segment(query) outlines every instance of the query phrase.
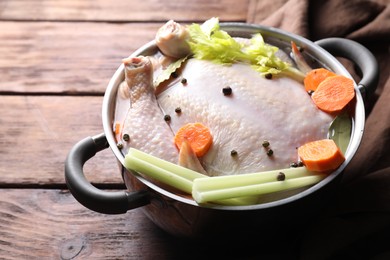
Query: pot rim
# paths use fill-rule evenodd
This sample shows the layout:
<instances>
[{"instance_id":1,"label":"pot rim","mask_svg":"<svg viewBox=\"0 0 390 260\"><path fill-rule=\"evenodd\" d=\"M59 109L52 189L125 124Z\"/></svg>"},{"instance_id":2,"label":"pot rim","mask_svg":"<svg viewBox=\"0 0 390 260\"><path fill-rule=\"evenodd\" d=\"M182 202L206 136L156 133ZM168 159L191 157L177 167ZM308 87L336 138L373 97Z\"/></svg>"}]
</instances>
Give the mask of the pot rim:
<instances>
[{"instance_id":1,"label":"pot rim","mask_svg":"<svg viewBox=\"0 0 390 260\"><path fill-rule=\"evenodd\" d=\"M360 144L364 130L365 120L365 113L363 99L356 83L354 83L355 87L356 101L353 116L353 125L351 133L351 138L345 156L346 160L338 169L329 174L325 179L314 185L298 193L282 199L260 204L241 206L227 206L211 204L205 204L199 205L194 200L177 195L158 186L139 175L133 175L141 182L153 190L168 197L181 202L195 206L211 208L221 210L253 210L269 208L280 206L284 204L288 204L310 195L325 186L339 176L352 159ZM233 36L247 37L255 33L260 32L265 39L270 38L284 42L293 40L299 46L305 49L305 52L336 73L343 75L352 79L352 77L343 65L332 55L320 46L309 40L301 36L276 28L253 24L233 22L235 23L220 23L221 28L229 33ZM124 168L124 157L117 147L113 131L113 118L115 110L115 102L117 90L119 85L124 79L124 67L122 63L109 81L103 100L102 113L103 129L110 147L116 157ZM155 41L150 41L138 49L129 56L133 57L143 55L147 56L156 52L157 48Z\"/></svg>"}]
</instances>

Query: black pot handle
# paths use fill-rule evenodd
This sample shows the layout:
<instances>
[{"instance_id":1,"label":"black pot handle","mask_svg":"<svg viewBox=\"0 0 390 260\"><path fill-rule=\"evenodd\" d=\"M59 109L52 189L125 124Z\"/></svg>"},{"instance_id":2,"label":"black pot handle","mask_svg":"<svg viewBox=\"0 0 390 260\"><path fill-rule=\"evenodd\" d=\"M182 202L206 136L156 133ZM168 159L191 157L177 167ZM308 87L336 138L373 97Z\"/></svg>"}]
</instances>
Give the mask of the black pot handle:
<instances>
[{"instance_id":1,"label":"black pot handle","mask_svg":"<svg viewBox=\"0 0 390 260\"><path fill-rule=\"evenodd\" d=\"M360 44L354 41L348 39L340 38L327 38L314 42L335 56L346 58L350 60L356 64L360 69L362 73L362 80L358 83L358 87L364 99L365 99L374 93L378 83L379 77L379 69L378 64L375 58L371 52L367 48Z\"/></svg>"},{"instance_id":2,"label":"black pot handle","mask_svg":"<svg viewBox=\"0 0 390 260\"><path fill-rule=\"evenodd\" d=\"M113 192L101 190L95 187L85 178L83 170L83 165L98 152L109 147L105 134L100 135L86 138L80 141L72 148L67 157L65 163L65 177L66 183L70 191L77 201L86 207L94 211L107 214L119 214L127 212L128 210L143 206L150 203L148 192L144 191L130 192L125 190Z\"/></svg>"}]
</instances>

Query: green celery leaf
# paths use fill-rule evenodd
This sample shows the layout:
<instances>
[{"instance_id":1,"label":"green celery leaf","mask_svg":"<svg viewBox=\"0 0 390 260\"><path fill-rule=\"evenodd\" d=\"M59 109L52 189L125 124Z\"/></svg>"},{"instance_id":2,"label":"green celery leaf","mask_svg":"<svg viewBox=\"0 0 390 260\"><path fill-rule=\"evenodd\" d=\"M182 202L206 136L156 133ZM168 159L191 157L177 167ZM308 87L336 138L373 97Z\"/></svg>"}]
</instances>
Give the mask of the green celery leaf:
<instances>
[{"instance_id":1,"label":"green celery leaf","mask_svg":"<svg viewBox=\"0 0 390 260\"><path fill-rule=\"evenodd\" d=\"M219 24L217 18L213 18L205 22L201 27L199 24L193 24L188 27L190 35L190 39L189 44L195 58L205 60L210 60L216 63L220 64L229 65L233 63L238 61L242 61L246 59L245 54L241 53L242 45L236 41L227 33L219 29Z\"/></svg>"},{"instance_id":2,"label":"green celery leaf","mask_svg":"<svg viewBox=\"0 0 390 260\"><path fill-rule=\"evenodd\" d=\"M260 33L256 34L252 37L249 45L245 45L240 43L233 38L226 32L220 29L218 18L211 18L201 25L197 24L193 24L188 27L188 29L190 36L188 43L195 58L205 60L209 60L217 64L230 65L239 62L250 64L256 71L260 72L262 76L269 74L282 74L293 78L299 81L303 80L304 74L293 67L288 63L283 61L274 54L279 50L276 46L273 46L266 43Z\"/></svg>"},{"instance_id":3,"label":"green celery leaf","mask_svg":"<svg viewBox=\"0 0 390 260\"><path fill-rule=\"evenodd\" d=\"M291 65L283 61L274 54L279 50L276 46L273 46L265 43L262 35L258 33L254 35L251 39L251 44L242 50L250 57L251 63L254 69L258 71L263 75L270 73L275 75L289 68Z\"/></svg>"}]
</instances>

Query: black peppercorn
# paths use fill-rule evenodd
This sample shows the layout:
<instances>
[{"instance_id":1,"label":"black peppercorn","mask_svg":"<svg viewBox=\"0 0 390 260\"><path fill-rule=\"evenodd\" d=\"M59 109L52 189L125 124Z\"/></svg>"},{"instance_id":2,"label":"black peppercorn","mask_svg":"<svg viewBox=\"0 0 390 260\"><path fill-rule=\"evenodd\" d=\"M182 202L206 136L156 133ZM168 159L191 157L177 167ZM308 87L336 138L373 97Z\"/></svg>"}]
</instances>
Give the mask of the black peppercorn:
<instances>
[{"instance_id":1,"label":"black peppercorn","mask_svg":"<svg viewBox=\"0 0 390 260\"><path fill-rule=\"evenodd\" d=\"M265 73L265 78L268 79L272 79L272 74L271 73L267 73L266 75Z\"/></svg>"},{"instance_id":2,"label":"black peppercorn","mask_svg":"<svg viewBox=\"0 0 390 260\"><path fill-rule=\"evenodd\" d=\"M170 115L164 115L164 120L167 122L169 122L171 119Z\"/></svg>"},{"instance_id":3,"label":"black peppercorn","mask_svg":"<svg viewBox=\"0 0 390 260\"><path fill-rule=\"evenodd\" d=\"M128 134L124 134L123 136L123 140L127 142L128 141L130 140L130 136Z\"/></svg>"},{"instance_id":4,"label":"black peppercorn","mask_svg":"<svg viewBox=\"0 0 390 260\"><path fill-rule=\"evenodd\" d=\"M182 78L181 82L183 85L187 84L187 79L186 78Z\"/></svg>"},{"instance_id":5,"label":"black peppercorn","mask_svg":"<svg viewBox=\"0 0 390 260\"><path fill-rule=\"evenodd\" d=\"M267 152L268 157L269 156L272 156L273 154L273 150L271 149L270 148Z\"/></svg>"},{"instance_id":6,"label":"black peppercorn","mask_svg":"<svg viewBox=\"0 0 390 260\"><path fill-rule=\"evenodd\" d=\"M285 179L285 174L283 172L279 172L277 176L277 181L284 181Z\"/></svg>"},{"instance_id":7,"label":"black peppercorn","mask_svg":"<svg viewBox=\"0 0 390 260\"><path fill-rule=\"evenodd\" d=\"M298 166L298 163L294 162L292 162L291 164L290 162L290 167L295 168L299 167Z\"/></svg>"},{"instance_id":8,"label":"black peppercorn","mask_svg":"<svg viewBox=\"0 0 390 260\"><path fill-rule=\"evenodd\" d=\"M270 141L264 140L262 144L262 146L266 148L267 147L269 147L270 143L268 142Z\"/></svg>"},{"instance_id":9,"label":"black peppercorn","mask_svg":"<svg viewBox=\"0 0 390 260\"><path fill-rule=\"evenodd\" d=\"M177 113L181 113L182 112L180 107L176 107L178 108L175 108L175 112Z\"/></svg>"},{"instance_id":10,"label":"black peppercorn","mask_svg":"<svg viewBox=\"0 0 390 260\"><path fill-rule=\"evenodd\" d=\"M224 87L222 90L223 94L226 96L231 95L232 94L232 90L230 86L226 86L228 87Z\"/></svg>"},{"instance_id":11,"label":"black peppercorn","mask_svg":"<svg viewBox=\"0 0 390 260\"><path fill-rule=\"evenodd\" d=\"M235 150L231 150L231 156L236 156L237 155L237 151Z\"/></svg>"}]
</instances>

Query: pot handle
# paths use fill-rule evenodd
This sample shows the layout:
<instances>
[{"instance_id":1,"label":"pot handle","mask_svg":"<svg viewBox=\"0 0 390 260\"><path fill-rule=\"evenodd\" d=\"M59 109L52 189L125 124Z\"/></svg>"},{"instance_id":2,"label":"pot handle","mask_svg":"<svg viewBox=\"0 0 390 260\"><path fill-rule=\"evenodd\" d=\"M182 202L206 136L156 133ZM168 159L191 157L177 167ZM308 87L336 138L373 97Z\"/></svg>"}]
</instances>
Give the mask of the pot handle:
<instances>
[{"instance_id":1,"label":"pot handle","mask_svg":"<svg viewBox=\"0 0 390 260\"><path fill-rule=\"evenodd\" d=\"M65 177L66 183L70 191L77 201L86 207L96 212L108 214L119 214L127 212L128 210L143 206L150 203L148 192L144 191L130 192L125 190L113 192L101 190L95 187L85 178L83 170L83 165L98 152L108 148L108 143L105 134L101 134L93 137L88 137L80 141L72 148L67 157L65 163Z\"/></svg>"},{"instance_id":2,"label":"pot handle","mask_svg":"<svg viewBox=\"0 0 390 260\"><path fill-rule=\"evenodd\" d=\"M365 99L374 93L378 83L379 77L379 69L378 64L375 58L371 52L367 48L360 44L354 41L348 39L340 38L328 38L320 40L314 42L335 56L343 57L348 59L355 63L360 69L363 75L361 80L358 84L358 87L364 99Z\"/></svg>"}]
</instances>

